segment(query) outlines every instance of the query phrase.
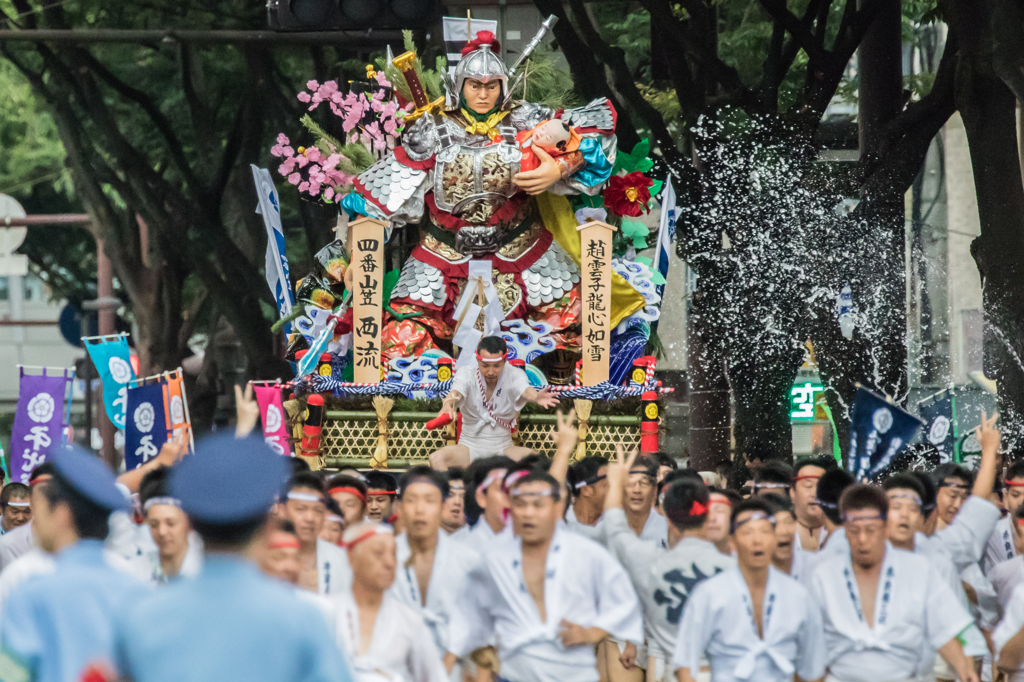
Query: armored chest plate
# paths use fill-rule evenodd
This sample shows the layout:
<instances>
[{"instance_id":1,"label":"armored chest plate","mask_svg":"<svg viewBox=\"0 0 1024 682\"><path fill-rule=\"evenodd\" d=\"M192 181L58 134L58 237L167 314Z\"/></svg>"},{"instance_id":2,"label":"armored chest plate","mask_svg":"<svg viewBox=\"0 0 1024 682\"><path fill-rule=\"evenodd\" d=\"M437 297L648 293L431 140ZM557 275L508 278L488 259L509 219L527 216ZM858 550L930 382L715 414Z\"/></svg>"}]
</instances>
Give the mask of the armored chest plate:
<instances>
[{"instance_id":1,"label":"armored chest plate","mask_svg":"<svg viewBox=\"0 0 1024 682\"><path fill-rule=\"evenodd\" d=\"M496 210L508 201L518 189L512 181L513 176L519 172L522 155L515 141L514 129L502 127L496 143L483 146L455 143L438 151L434 177L434 202L439 209L447 211L473 225L485 225Z\"/></svg>"}]
</instances>

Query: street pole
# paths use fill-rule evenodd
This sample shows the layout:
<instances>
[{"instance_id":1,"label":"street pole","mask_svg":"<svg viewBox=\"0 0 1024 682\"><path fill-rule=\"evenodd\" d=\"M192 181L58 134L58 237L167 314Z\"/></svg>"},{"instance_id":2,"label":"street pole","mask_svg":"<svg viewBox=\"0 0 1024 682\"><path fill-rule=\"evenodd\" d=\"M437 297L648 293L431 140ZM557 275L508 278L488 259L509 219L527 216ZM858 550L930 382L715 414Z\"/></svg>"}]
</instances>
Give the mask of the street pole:
<instances>
[{"instance_id":1,"label":"street pole","mask_svg":"<svg viewBox=\"0 0 1024 682\"><path fill-rule=\"evenodd\" d=\"M105 253L104 248L104 240L96 238L97 256L97 286L98 302L98 332L102 336L115 334L115 311L109 302L113 298L113 286L112 263ZM114 445L116 430L105 410L100 410L100 430L102 442L102 457L111 467L115 471L119 470L120 462Z\"/></svg>"}]
</instances>

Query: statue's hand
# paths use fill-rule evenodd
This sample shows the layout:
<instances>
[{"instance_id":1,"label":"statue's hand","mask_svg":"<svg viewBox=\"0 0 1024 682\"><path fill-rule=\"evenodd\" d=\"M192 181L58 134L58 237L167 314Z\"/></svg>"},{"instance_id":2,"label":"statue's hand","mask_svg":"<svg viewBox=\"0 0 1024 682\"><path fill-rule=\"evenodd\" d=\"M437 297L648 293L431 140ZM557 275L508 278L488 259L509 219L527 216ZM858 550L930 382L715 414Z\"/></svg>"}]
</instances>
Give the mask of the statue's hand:
<instances>
[{"instance_id":1,"label":"statue's hand","mask_svg":"<svg viewBox=\"0 0 1024 682\"><path fill-rule=\"evenodd\" d=\"M519 173L513 177L513 182L528 194L536 195L544 192L561 178L561 169L557 162L546 152L538 146L533 145L534 152L540 161L539 167L533 170Z\"/></svg>"}]
</instances>

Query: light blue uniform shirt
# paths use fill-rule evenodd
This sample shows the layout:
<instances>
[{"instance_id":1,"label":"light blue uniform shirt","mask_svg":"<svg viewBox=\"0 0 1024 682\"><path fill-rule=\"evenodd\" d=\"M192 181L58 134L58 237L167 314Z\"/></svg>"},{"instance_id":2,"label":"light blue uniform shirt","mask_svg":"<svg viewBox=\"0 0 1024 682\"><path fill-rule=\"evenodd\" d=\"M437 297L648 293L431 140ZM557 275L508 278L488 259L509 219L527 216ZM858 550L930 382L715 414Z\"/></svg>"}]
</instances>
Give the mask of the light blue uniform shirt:
<instances>
[{"instance_id":1,"label":"light blue uniform shirt","mask_svg":"<svg viewBox=\"0 0 1024 682\"><path fill-rule=\"evenodd\" d=\"M99 662L109 664L114 660L115 616L128 604L149 592L142 583L109 565L104 556L103 541L85 539L63 550L57 557L54 573L33 578L14 590L5 602L0 629L0 641L6 658L0 662L0 678L10 673L11 659L21 664L31 675L31 679L41 682L76 682L85 666Z\"/></svg>"},{"instance_id":2,"label":"light blue uniform shirt","mask_svg":"<svg viewBox=\"0 0 1024 682\"><path fill-rule=\"evenodd\" d=\"M199 576L160 588L128 611L118 624L118 664L121 673L137 682L224 682L230 680L250 682L352 682L352 675L336 643L328 636L325 622L317 606L301 601L290 587L267 577L241 557L210 553Z\"/></svg>"}]
</instances>

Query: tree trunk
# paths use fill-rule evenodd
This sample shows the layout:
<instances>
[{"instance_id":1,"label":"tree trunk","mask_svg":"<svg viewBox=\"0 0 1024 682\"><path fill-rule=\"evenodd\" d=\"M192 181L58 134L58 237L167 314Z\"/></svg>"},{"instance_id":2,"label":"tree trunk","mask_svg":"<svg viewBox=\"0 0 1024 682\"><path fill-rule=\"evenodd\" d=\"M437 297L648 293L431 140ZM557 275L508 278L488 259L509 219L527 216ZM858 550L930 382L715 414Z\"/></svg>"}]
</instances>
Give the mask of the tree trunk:
<instances>
[{"instance_id":1,"label":"tree trunk","mask_svg":"<svg viewBox=\"0 0 1024 682\"><path fill-rule=\"evenodd\" d=\"M982 279L985 321L985 355L984 370L987 377L996 381L1005 442L1020 456L1024 440L1024 262L1024 195L1016 139L1016 100L1008 88L976 54L962 55L957 82L957 101L965 126L973 169L979 212L981 235L972 244L972 251Z\"/></svg>"},{"instance_id":2,"label":"tree trunk","mask_svg":"<svg viewBox=\"0 0 1024 682\"><path fill-rule=\"evenodd\" d=\"M687 316L689 400L690 408L690 467L702 471L713 471L718 464L730 461L730 398L728 382L725 375L723 358L716 350L716 345L708 338L709 330L705 317L715 312L707 309L705 298L699 290L693 293L690 309Z\"/></svg>"}]
</instances>

